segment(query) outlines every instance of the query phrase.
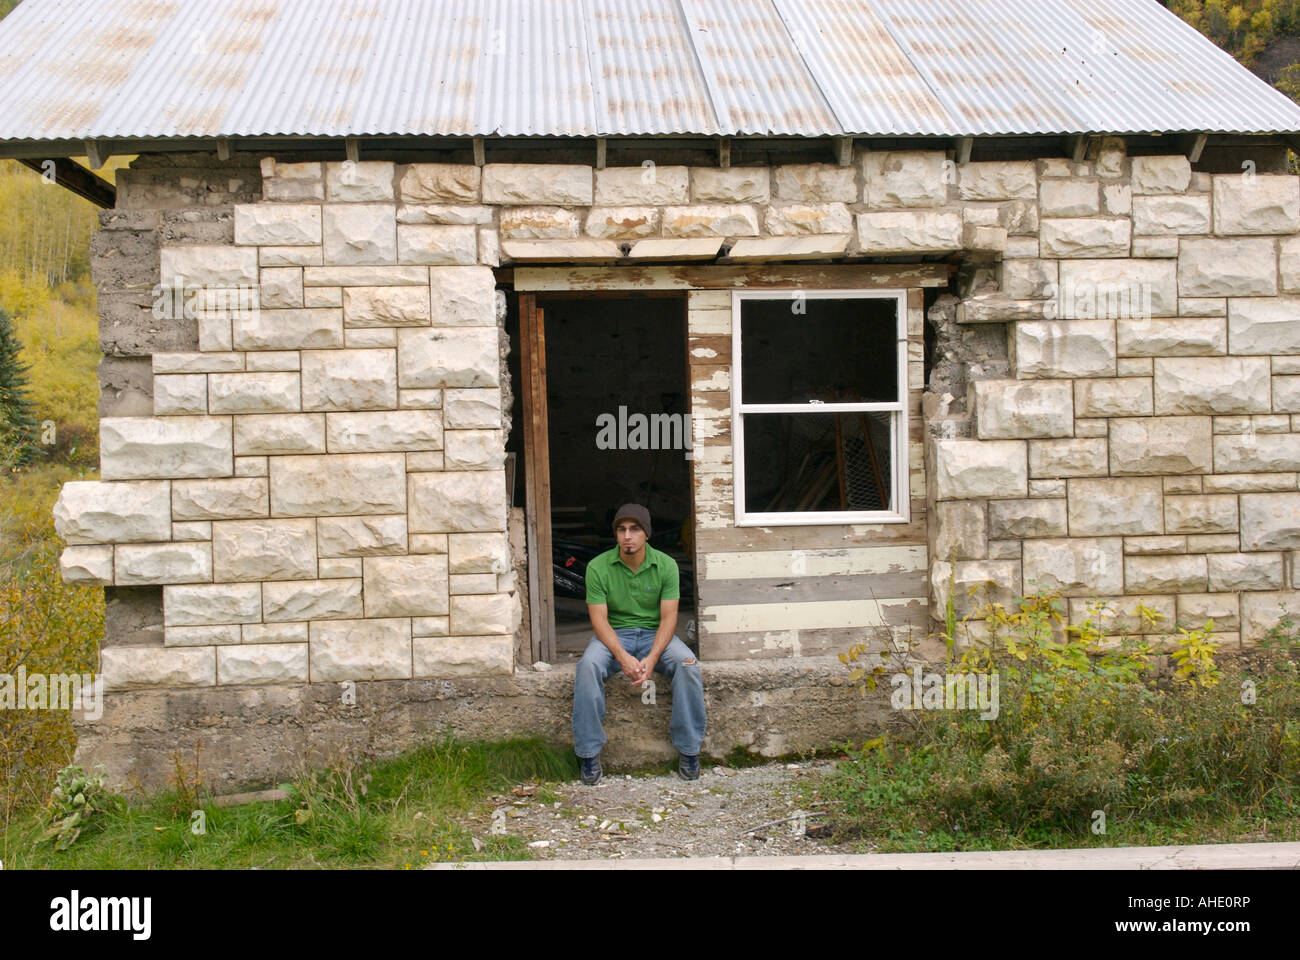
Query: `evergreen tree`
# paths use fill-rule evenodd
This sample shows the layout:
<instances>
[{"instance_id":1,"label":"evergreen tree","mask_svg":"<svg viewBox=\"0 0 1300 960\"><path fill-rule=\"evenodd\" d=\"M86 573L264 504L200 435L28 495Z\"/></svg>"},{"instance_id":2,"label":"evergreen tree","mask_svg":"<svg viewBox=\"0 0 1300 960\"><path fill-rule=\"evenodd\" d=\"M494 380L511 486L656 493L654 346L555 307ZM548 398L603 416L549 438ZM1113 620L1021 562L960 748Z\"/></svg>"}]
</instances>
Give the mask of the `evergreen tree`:
<instances>
[{"instance_id":1,"label":"evergreen tree","mask_svg":"<svg viewBox=\"0 0 1300 960\"><path fill-rule=\"evenodd\" d=\"M8 466L29 464L36 453L37 424L33 414L33 406L27 396L27 365L20 360L21 345L17 337L11 317L4 309L0 307L0 448L10 454Z\"/></svg>"}]
</instances>

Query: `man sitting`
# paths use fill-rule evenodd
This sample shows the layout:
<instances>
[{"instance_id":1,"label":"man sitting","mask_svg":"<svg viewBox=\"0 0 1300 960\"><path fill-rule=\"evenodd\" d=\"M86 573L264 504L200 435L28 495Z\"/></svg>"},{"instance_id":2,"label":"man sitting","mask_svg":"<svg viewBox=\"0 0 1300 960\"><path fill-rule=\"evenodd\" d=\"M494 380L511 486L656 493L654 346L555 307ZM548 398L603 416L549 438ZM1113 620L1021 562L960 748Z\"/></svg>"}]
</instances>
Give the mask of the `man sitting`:
<instances>
[{"instance_id":1,"label":"man sitting","mask_svg":"<svg viewBox=\"0 0 1300 960\"><path fill-rule=\"evenodd\" d=\"M613 526L617 546L590 561L586 573L586 599L594 635L578 665L575 676L573 718L575 752L580 759L582 783L595 786L603 776L599 756L604 743L605 681L620 669L634 686L642 686L655 670L664 674L672 683L671 739L679 753L678 774L689 781L699 778L699 752L707 723L700 667L691 650L674 634L680 594L678 567L674 559L646 543L652 531L649 510L637 504L626 504L617 511Z\"/></svg>"}]
</instances>

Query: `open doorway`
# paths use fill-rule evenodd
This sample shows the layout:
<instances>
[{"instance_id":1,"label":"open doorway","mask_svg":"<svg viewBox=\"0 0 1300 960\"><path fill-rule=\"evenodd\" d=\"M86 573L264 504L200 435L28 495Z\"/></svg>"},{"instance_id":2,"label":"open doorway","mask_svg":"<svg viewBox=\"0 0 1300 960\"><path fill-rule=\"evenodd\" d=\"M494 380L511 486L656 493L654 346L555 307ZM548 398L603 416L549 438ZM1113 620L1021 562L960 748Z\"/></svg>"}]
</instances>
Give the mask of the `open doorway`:
<instances>
[{"instance_id":1,"label":"open doorway","mask_svg":"<svg viewBox=\"0 0 1300 960\"><path fill-rule=\"evenodd\" d=\"M585 567L592 558L613 547L612 516L620 504L632 501L646 506L652 517L651 545L677 560L682 585L676 634L695 648L695 597L685 296L627 294L544 294L514 296L506 326L512 343L522 346L509 353L514 400L507 451L515 454L520 489L529 493L530 524L543 518L549 522L550 565L536 564L537 554L546 552L544 531L530 532L530 605L537 605L532 624L551 632L544 643L533 642L540 655L557 663L578 659L592 636L585 603ZM529 484L528 469L550 482ZM528 436L540 438L529 456Z\"/></svg>"}]
</instances>

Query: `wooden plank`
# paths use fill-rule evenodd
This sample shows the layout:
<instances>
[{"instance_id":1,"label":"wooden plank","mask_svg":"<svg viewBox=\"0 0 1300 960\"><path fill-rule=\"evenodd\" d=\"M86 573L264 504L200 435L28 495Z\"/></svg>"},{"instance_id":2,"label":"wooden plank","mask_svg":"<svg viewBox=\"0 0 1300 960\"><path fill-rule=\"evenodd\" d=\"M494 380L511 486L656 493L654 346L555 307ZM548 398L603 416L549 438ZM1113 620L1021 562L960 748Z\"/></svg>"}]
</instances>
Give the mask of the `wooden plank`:
<instances>
[{"instance_id":1,"label":"wooden plank","mask_svg":"<svg viewBox=\"0 0 1300 960\"><path fill-rule=\"evenodd\" d=\"M577 289L714 289L800 286L812 289L870 289L947 286L951 265L947 263L919 264L841 264L819 265L681 266L533 267L516 267L515 284L517 290L538 291Z\"/></svg>"},{"instance_id":2,"label":"wooden plank","mask_svg":"<svg viewBox=\"0 0 1300 960\"><path fill-rule=\"evenodd\" d=\"M116 191L114 185L96 175L80 164L69 158L58 157L46 160L20 159L16 161L44 176L52 176L55 183L102 208L111 209L116 205Z\"/></svg>"},{"instance_id":3,"label":"wooden plank","mask_svg":"<svg viewBox=\"0 0 1300 960\"><path fill-rule=\"evenodd\" d=\"M879 574L839 574L830 576L794 578L786 577L705 580L698 579L697 594L702 611L708 616L719 605L809 602L824 600L887 599L925 599L928 594L928 579L926 570Z\"/></svg>"},{"instance_id":4,"label":"wooden plank","mask_svg":"<svg viewBox=\"0 0 1300 960\"><path fill-rule=\"evenodd\" d=\"M699 336L693 335L688 337L688 359L692 365L700 363L730 363L732 358L732 337L722 335L711 335Z\"/></svg>"},{"instance_id":5,"label":"wooden plank","mask_svg":"<svg viewBox=\"0 0 1300 960\"><path fill-rule=\"evenodd\" d=\"M905 626L925 605L921 598L873 599L856 598L787 603L749 603L706 605L701 609L699 621L714 633L756 632L851 627L866 629L880 625Z\"/></svg>"},{"instance_id":6,"label":"wooden plank","mask_svg":"<svg viewBox=\"0 0 1300 960\"><path fill-rule=\"evenodd\" d=\"M857 643L868 642L873 653L883 648L887 641L875 635L875 630L853 627L828 628L815 630L775 631L756 634L751 632L731 633L710 632L702 625L700 656L706 662L714 660L781 659L797 656L832 656L846 652L849 647ZM907 621L897 626L906 627L918 637L925 636L933 629L923 608L919 606Z\"/></svg>"},{"instance_id":7,"label":"wooden plank","mask_svg":"<svg viewBox=\"0 0 1300 960\"><path fill-rule=\"evenodd\" d=\"M885 545L790 550L786 549L735 552L713 551L707 556L700 573L704 579L772 578L813 578L836 575L923 572L928 568L926 547L921 545Z\"/></svg>"},{"instance_id":8,"label":"wooden plank","mask_svg":"<svg viewBox=\"0 0 1300 960\"><path fill-rule=\"evenodd\" d=\"M544 312L540 307L535 309L534 337L536 346L534 387L536 394L535 410L538 417L538 463L537 476L538 502L541 507L538 517L539 572L545 572L540 578L538 599L542 608L543 635L540 645L544 661L549 662L555 660L554 580L552 574L551 485L549 462L549 417L547 393L547 368Z\"/></svg>"},{"instance_id":9,"label":"wooden plank","mask_svg":"<svg viewBox=\"0 0 1300 960\"><path fill-rule=\"evenodd\" d=\"M551 661L554 656L554 589L551 565L550 486L543 316L531 294L521 294L519 298L521 365L526 481L525 485L531 651L535 660Z\"/></svg>"},{"instance_id":10,"label":"wooden plank","mask_svg":"<svg viewBox=\"0 0 1300 960\"><path fill-rule=\"evenodd\" d=\"M901 524L785 526L729 527L725 529L698 531L697 538L703 553L731 551L789 549L809 549L895 543L926 544L925 503L914 499L912 503L912 522Z\"/></svg>"}]
</instances>

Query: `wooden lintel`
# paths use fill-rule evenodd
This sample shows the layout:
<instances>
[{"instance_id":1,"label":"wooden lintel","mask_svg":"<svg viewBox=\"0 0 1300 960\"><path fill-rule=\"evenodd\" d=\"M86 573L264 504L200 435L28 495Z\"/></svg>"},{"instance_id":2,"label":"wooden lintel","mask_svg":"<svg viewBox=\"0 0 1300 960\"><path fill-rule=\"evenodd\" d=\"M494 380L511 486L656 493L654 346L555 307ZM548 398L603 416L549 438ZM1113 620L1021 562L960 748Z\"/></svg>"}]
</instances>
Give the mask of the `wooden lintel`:
<instances>
[{"instance_id":1,"label":"wooden lintel","mask_svg":"<svg viewBox=\"0 0 1300 960\"><path fill-rule=\"evenodd\" d=\"M358 138L352 137L345 138L345 145L346 159L353 164L359 162L359 143Z\"/></svg>"},{"instance_id":2,"label":"wooden lintel","mask_svg":"<svg viewBox=\"0 0 1300 960\"><path fill-rule=\"evenodd\" d=\"M846 167L851 166L854 142L853 137L836 137L836 151L838 164L842 167Z\"/></svg>"},{"instance_id":3,"label":"wooden lintel","mask_svg":"<svg viewBox=\"0 0 1300 960\"><path fill-rule=\"evenodd\" d=\"M596 160L595 169L606 169L607 143L606 138L597 138L596 145Z\"/></svg>"},{"instance_id":4,"label":"wooden lintel","mask_svg":"<svg viewBox=\"0 0 1300 960\"><path fill-rule=\"evenodd\" d=\"M958 139L956 146L956 160L957 164L963 166L969 163L973 145L973 137L963 137Z\"/></svg>"},{"instance_id":5,"label":"wooden lintel","mask_svg":"<svg viewBox=\"0 0 1300 960\"><path fill-rule=\"evenodd\" d=\"M43 160L21 158L16 161L47 177L52 176L54 182L102 208L108 209L115 207L116 193L114 185L99 177L83 166L71 159L62 157Z\"/></svg>"},{"instance_id":6,"label":"wooden lintel","mask_svg":"<svg viewBox=\"0 0 1300 960\"><path fill-rule=\"evenodd\" d=\"M1208 140L1208 134L1202 132L1195 135L1188 149L1187 156L1190 163L1194 164L1198 163Z\"/></svg>"},{"instance_id":7,"label":"wooden lintel","mask_svg":"<svg viewBox=\"0 0 1300 960\"><path fill-rule=\"evenodd\" d=\"M720 137L717 142L718 162L719 167L725 169L730 167L731 163L731 138L727 137Z\"/></svg>"},{"instance_id":8,"label":"wooden lintel","mask_svg":"<svg viewBox=\"0 0 1300 960\"><path fill-rule=\"evenodd\" d=\"M484 142L482 137L474 137L472 143L474 165L481 167L485 165L485 149Z\"/></svg>"},{"instance_id":9,"label":"wooden lintel","mask_svg":"<svg viewBox=\"0 0 1300 960\"><path fill-rule=\"evenodd\" d=\"M576 267L515 267L515 288L521 291L585 290L718 289L800 286L810 288L867 289L947 286L951 266L947 263L920 264L863 264L715 266L711 265Z\"/></svg>"},{"instance_id":10,"label":"wooden lintel","mask_svg":"<svg viewBox=\"0 0 1300 960\"><path fill-rule=\"evenodd\" d=\"M100 141L93 139L85 139L84 144L88 166L92 169L101 169L111 154Z\"/></svg>"}]
</instances>

